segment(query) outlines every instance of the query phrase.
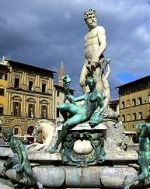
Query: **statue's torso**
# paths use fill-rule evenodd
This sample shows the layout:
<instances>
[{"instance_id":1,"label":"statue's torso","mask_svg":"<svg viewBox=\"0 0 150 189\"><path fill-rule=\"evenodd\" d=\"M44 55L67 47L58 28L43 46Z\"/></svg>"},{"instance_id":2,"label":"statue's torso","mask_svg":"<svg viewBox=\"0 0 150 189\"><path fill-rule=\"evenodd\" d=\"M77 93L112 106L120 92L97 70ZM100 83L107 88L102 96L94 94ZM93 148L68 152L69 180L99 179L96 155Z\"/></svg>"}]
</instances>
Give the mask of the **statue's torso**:
<instances>
[{"instance_id":1,"label":"statue's torso","mask_svg":"<svg viewBox=\"0 0 150 189\"><path fill-rule=\"evenodd\" d=\"M88 117L92 115L98 106L97 97L97 91L95 91L91 93L87 93L85 98L85 102L81 109L82 113L85 112Z\"/></svg>"},{"instance_id":2,"label":"statue's torso","mask_svg":"<svg viewBox=\"0 0 150 189\"><path fill-rule=\"evenodd\" d=\"M99 50L100 43L98 37L98 33L102 32L101 31L102 26L101 28L101 26L97 26L97 27L93 29L87 33L84 40L85 48L85 58L88 59L92 59L93 55L93 51L94 52Z\"/></svg>"}]
</instances>

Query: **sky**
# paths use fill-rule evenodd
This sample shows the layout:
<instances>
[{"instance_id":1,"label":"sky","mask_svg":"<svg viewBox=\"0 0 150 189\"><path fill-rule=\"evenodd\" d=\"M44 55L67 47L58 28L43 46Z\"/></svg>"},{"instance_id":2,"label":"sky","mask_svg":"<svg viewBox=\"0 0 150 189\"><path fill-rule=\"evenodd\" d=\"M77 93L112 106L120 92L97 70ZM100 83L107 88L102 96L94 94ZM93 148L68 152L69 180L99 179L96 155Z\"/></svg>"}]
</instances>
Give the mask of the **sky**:
<instances>
[{"instance_id":1,"label":"sky","mask_svg":"<svg viewBox=\"0 0 150 189\"><path fill-rule=\"evenodd\" d=\"M110 68L111 66L111 73L109 79L112 99L117 98L117 92L116 87L120 85L140 78L149 75L150 69L150 0L71 0L12 0L0 0L0 60L4 56L9 59L41 67L55 71L59 70L63 58L66 73L72 77L71 89L72 88L76 89L76 94L81 94L81 89L79 85L79 81L81 69L84 62L84 37L88 29L83 18L84 11L91 9L95 9L97 14L98 24L103 26L106 30L107 42L107 47L105 51L105 57L111 59Z\"/></svg>"}]
</instances>

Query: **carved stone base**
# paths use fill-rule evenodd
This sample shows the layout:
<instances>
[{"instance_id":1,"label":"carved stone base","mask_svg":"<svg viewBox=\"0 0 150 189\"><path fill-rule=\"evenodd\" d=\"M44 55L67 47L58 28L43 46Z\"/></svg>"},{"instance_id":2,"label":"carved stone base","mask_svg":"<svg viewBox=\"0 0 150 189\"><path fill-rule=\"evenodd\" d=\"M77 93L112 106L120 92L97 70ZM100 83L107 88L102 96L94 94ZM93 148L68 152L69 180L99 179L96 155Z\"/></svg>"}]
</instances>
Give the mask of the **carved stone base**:
<instances>
[{"instance_id":1,"label":"carved stone base","mask_svg":"<svg viewBox=\"0 0 150 189\"><path fill-rule=\"evenodd\" d=\"M66 139L62 142L62 151L61 151L63 155L63 163L69 165L85 166L88 165L95 165L95 164L103 162L105 160L104 141L104 136L107 128L106 127L104 124L100 124L93 128L90 127L88 123L84 123L79 125L78 125L74 128L73 129L68 131Z\"/></svg>"}]
</instances>

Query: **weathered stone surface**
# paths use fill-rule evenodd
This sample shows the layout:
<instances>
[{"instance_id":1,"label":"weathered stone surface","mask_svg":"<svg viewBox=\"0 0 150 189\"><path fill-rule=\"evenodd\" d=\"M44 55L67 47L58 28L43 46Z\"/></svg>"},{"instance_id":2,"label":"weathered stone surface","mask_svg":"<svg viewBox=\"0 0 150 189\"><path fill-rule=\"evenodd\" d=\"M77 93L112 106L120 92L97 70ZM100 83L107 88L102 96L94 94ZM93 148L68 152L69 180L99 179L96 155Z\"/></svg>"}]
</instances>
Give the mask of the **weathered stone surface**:
<instances>
[{"instance_id":1,"label":"weathered stone surface","mask_svg":"<svg viewBox=\"0 0 150 189\"><path fill-rule=\"evenodd\" d=\"M0 160L0 175L2 175L2 170L4 169L3 164L5 161L4 160Z\"/></svg>"},{"instance_id":2,"label":"weathered stone surface","mask_svg":"<svg viewBox=\"0 0 150 189\"><path fill-rule=\"evenodd\" d=\"M32 152L34 153L30 153L28 156L28 159L36 162L39 161L43 162L46 161L51 161L49 162L54 161L61 161L62 159L62 155L59 153L50 154L49 152Z\"/></svg>"},{"instance_id":3,"label":"weathered stone surface","mask_svg":"<svg viewBox=\"0 0 150 189\"><path fill-rule=\"evenodd\" d=\"M98 166L92 166L80 168L78 168L74 166L66 166L65 168L64 166L66 173L66 186L69 187L85 188L86 187L90 188L99 187L100 189L101 185L99 176L99 172L101 171L101 168Z\"/></svg>"},{"instance_id":4,"label":"weathered stone surface","mask_svg":"<svg viewBox=\"0 0 150 189\"><path fill-rule=\"evenodd\" d=\"M65 184L66 188L123 188L124 184L126 183L132 178L137 175L137 170L132 167L127 166L129 165L125 165L103 166L90 166L86 167L66 166L60 166L44 165L46 166L39 165L41 166L37 166L33 167L33 171L34 171L38 178L44 186L45 187L55 188L56 187L62 187L63 184ZM15 169L11 169L6 172L7 176L12 180L19 182L18 175L17 176ZM0 162L0 175L2 175L3 163L2 159ZM145 187L146 189L146 184Z\"/></svg>"},{"instance_id":5,"label":"weathered stone surface","mask_svg":"<svg viewBox=\"0 0 150 189\"><path fill-rule=\"evenodd\" d=\"M126 183L131 180L134 176L137 176L137 172L134 168L130 167L125 167L121 166L119 167L104 167L102 168L99 176L102 184L104 187L111 188L123 188L125 184Z\"/></svg>"},{"instance_id":6,"label":"weathered stone surface","mask_svg":"<svg viewBox=\"0 0 150 189\"><path fill-rule=\"evenodd\" d=\"M128 137L125 136L123 126L121 123L122 122L117 121L113 119L108 119L110 120L105 119L107 120L104 120L104 123L107 128L106 139L105 143L104 144L106 154L107 152L120 151L124 151L124 148L126 148L126 144L127 144Z\"/></svg>"},{"instance_id":7,"label":"weathered stone surface","mask_svg":"<svg viewBox=\"0 0 150 189\"><path fill-rule=\"evenodd\" d=\"M115 162L117 161L121 162L120 161L124 162L129 161L137 161L138 159L138 155L136 151L118 151L110 152L110 151L106 153L106 160L115 161ZM40 162L48 161L52 162L53 161L61 161L62 159L62 155L59 153L50 154L49 152L33 152L28 155L29 160L31 160L35 162L42 161ZM7 158L5 157L11 156L13 155L11 149L7 147L0 147L0 157Z\"/></svg>"},{"instance_id":8,"label":"weathered stone surface","mask_svg":"<svg viewBox=\"0 0 150 189\"><path fill-rule=\"evenodd\" d=\"M128 161L130 162L131 161L136 161L138 160L138 156L137 152L133 151L120 151L122 152L117 151L115 152L107 152L106 155L106 160L108 160L116 162L124 162L124 163Z\"/></svg>"},{"instance_id":9,"label":"weathered stone surface","mask_svg":"<svg viewBox=\"0 0 150 189\"><path fill-rule=\"evenodd\" d=\"M61 187L65 181L65 176L66 178L65 172L63 168L64 167L47 166L37 166L33 168L33 170L35 173L39 181L46 187L53 187L53 188L57 187ZM11 169L7 171L6 174L10 179L18 182L19 180L18 175L17 175L15 170L13 169ZM27 183L30 184L32 183ZM20 182L21 184L21 181Z\"/></svg>"},{"instance_id":10,"label":"weathered stone surface","mask_svg":"<svg viewBox=\"0 0 150 189\"><path fill-rule=\"evenodd\" d=\"M91 153L91 152L93 149L93 148L90 141L89 140L85 140L81 141L82 140L77 140L74 144L73 151L74 149L75 153L80 154L86 154L84 155Z\"/></svg>"},{"instance_id":11,"label":"weathered stone surface","mask_svg":"<svg viewBox=\"0 0 150 189\"><path fill-rule=\"evenodd\" d=\"M2 146L4 147L0 147L0 157L4 157L13 156L12 150L11 150L9 146Z\"/></svg>"}]
</instances>

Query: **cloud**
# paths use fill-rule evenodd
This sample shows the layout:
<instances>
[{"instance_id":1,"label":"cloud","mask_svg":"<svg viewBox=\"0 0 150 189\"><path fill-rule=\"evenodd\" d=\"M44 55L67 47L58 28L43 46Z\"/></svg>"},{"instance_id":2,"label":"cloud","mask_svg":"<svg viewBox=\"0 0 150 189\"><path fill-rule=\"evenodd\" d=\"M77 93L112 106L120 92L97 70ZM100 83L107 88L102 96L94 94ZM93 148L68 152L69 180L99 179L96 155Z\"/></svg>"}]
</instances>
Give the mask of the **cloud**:
<instances>
[{"instance_id":1,"label":"cloud","mask_svg":"<svg viewBox=\"0 0 150 189\"><path fill-rule=\"evenodd\" d=\"M83 20L83 12L91 8L95 9L97 12L98 22L105 27L107 36L107 48L104 55L111 58L111 67L110 84L113 98L117 96L117 93L115 87L130 80L149 75L150 66L149 62L150 58L150 50L149 46L150 38L150 4L148 0L139 1L127 0L122 0L118 1L112 0L92 0L94 1L80 0L73 1L67 0L56 1L50 0L35 0L37 1L23 0L20 1L16 0L11 1L5 0L0 0L0 55L12 59L57 71L60 66L62 58L64 59L65 68L66 72L72 76L72 85L77 91L81 91L78 83L79 81L80 73L84 60L84 45L83 40L85 34L88 30Z\"/></svg>"}]
</instances>

